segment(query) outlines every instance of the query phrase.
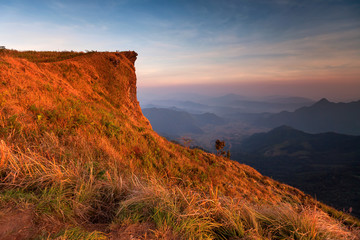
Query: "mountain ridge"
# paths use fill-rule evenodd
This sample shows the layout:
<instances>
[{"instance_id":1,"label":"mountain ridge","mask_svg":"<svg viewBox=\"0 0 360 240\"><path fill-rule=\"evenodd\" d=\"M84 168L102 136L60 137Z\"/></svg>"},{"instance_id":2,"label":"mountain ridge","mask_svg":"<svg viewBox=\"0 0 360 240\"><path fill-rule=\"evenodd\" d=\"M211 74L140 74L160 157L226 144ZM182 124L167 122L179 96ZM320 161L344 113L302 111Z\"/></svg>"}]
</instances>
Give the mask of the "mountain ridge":
<instances>
[{"instance_id":1,"label":"mountain ridge","mask_svg":"<svg viewBox=\"0 0 360 240\"><path fill-rule=\"evenodd\" d=\"M288 125L294 128L311 133L332 132L336 132L344 134L356 135L360 135L360 100L347 103L341 103L343 102L336 103L328 101L325 97L317 102L310 106L300 108L292 112L285 111L276 114L272 114L257 121L257 124L263 125L272 128L282 125Z\"/></svg>"}]
</instances>

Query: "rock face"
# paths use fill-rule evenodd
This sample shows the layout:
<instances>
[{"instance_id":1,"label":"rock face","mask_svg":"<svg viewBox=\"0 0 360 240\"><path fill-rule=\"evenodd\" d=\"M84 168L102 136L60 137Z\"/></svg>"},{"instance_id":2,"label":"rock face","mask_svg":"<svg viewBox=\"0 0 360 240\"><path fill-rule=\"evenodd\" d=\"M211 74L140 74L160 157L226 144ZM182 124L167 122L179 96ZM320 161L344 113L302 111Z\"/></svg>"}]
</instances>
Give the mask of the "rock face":
<instances>
[{"instance_id":1,"label":"rock face","mask_svg":"<svg viewBox=\"0 0 360 240\"><path fill-rule=\"evenodd\" d=\"M136 52L132 51L129 51L125 52L119 52L123 54L134 64L137 58L138 54Z\"/></svg>"}]
</instances>

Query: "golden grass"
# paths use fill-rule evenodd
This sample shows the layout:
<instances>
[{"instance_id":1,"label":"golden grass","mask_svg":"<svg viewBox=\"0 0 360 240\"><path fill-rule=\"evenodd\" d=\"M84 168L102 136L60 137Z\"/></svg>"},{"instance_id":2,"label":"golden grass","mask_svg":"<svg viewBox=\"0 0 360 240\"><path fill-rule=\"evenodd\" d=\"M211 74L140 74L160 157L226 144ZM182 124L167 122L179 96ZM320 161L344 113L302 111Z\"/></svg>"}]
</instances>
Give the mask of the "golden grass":
<instances>
[{"instance_id":1,"label":"golden grass","mask_svg":"<svg viewBox=\"0 0 360 240\"><path fill-rule=\"evenodd\" d=\"M26 60L37 63L52 62L62 61L68 59L69 59L87 54L90 54L95 52L89 52L85 53L85 52L64 51L60 52L54 51L45 51L41 52L35 51L26 51L6 50L1 50L0 54L6 54L16 58L28 59Z\"/></svg>"}]
</instances>

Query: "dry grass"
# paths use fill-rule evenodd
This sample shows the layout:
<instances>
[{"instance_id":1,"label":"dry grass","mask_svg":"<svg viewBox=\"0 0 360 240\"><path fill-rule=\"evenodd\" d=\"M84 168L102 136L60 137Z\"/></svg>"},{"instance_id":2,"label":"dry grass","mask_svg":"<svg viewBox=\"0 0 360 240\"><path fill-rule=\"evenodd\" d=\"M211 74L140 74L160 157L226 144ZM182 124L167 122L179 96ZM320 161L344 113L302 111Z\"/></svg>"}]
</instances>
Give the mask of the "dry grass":
<instances>
[{"instance_id":1,"label":"dry grass","mask_svg":"<svg viewBox=\"0 0 360 240\"><path fill-rule=\"evenodd\" d=\"M154 178L146 179L141 179L135 176L124 176L120 173L112 172L106 172L103 178L98 178L92 166L78 165L65 166L55 162L50 163L42 157L30 151L25 153L18 150L12 150L2 140L0 145L1 159L1 169L0 176L7 176L2 179L2 187L3 191L2 204L8 203L12 201L22 201L35 206L38 214L49 214L55 216L63 221L73 223L73 227L60 231L58 239L105 239L106 234L96 231L89 232L76 227L89 223L111 223L111 227L150 222L154 224L153 236L172 236L176 239L219 239L261 237L268 239L356 239L356 235L320 210L315 207L303 207L286 203L255 205L245 200L238 200L221 194L212 187L208 193L195 191L190 188L182 188L178 186L169 186L166 181Z\"/></svg>"},{"instance_id":2,"label":"dry grass","mask_svg":"<svg viewBox=\"0 0 360 240\"><path fill-rule=\"evenodd\" d=\"M208 193L195 191L190 188L181 188L177 186L168 186L166 182L154 178L146 179L139 179L135 175L122 177L122 173L112 172L106 172L103 178L98 178L92 166L78 164L64 166L58 163L49 161L29 150L25 153L18 150L12 150L2 140L0 144L1 160L1 176L7 176L1 180L5 192L5 201L19 201L12 191L21 190L20 197L30 194L25 201L36 206L39 214L50 214L74 224L74 228L64 231L59 239L101 239L101 232L87 232L76 228L76 224L93 223L110 223L114 226L119 225L152 222L155 226L154 235L169 235L169 230L174 238L199 239L228 239L232 237L265 237L269 239L356 239L356 235L315 207L305 207L293 205L286 203L256 205L243 200L237 200L221 194L212 187ZM11 198L6 198L9 193Z\"/></svg>"},{"instance_id":3,"label":"dry grass","mask_svg":"<svg viewBox=\"0 0 360 240\"><path fill-rule=\"evenodd\" d=\"M87 54L90 54L95 52L89 52L85 53L85 52L64 51L60 52L52 51L45 51L41 52L33 51L27 51L5 50L1 50L0 54L5 54L18 58L26 59L29 61L37 63L52 62L62 61L68 59L69 59Z\"/></svg>"},{"instance_id":4,"label":"dry grass","mask_svg":"<svg viewBox=\"0 0 360 240\"><path fill-rule=\"evenodd\" d=\"M144 239L356 239L356 227L350 227L358 220L348 218L347 226L343 225L344 217L335 220L316 207L319 203L298 190L263 176L250 167L197 150L191 150L168 142L154 133L144 117L136 100L136 78L132 62L134 55L130 53L93 53L89 54L18 52L0 53L0 206L4 208L12 204L23 204L33 207L42 230L35 236L45 239L104 239L115 235L116 229L133 229L147 228L139 238ZM55 231L40 222L51 219L60 223L60 228Z\"/></svg>"}]
</instances>

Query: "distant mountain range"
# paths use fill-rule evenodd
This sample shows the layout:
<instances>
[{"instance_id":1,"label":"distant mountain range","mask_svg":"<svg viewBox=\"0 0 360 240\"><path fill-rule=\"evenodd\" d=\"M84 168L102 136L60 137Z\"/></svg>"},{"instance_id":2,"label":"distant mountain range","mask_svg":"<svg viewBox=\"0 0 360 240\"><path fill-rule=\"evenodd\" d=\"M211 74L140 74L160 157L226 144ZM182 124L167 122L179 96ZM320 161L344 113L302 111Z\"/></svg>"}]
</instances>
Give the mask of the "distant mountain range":
<instances>
[{"instance_id":1,"label":"distant mountain range","mask_svg":"<svg viewBox=\"0 0 360 240\"><path fill-rule=\"evenodd\" d=\"M283 125L287 125L310 133L333 132L354 135L360 135L360 101L345 103L333 103L324 98L309 107L302 107L293 112L282 111L281 113L268 115L259 119L255 124L272 128Z\"/></svg>"},{"instance_id":2,"label":"distant mountain range","mask_svg":"<svg viewBox=\"0 0 360 240\"><path fill-rule=\"evenodd\" d=\"M232 128L234 133L245 130L238 128L241 124L252 132L258 132L259 129L269 130L282 125L287 125L300 130L311 133L333 132L351 135L360 135L360 101L347 103L334 103L330 102L325 98L311 105L299 108L293 112L284 111L279 113L246 113L238 112L239 108L233 107L214 107L212 108L207 105L186 101L183 102L175 101L168 103L164 102L163 105L172 105L177 103L177 107L157 107L143 108L144 115L149 119L154 129L160 134L169 138L182 136L189 133L194 134L202 134L205 126L212 125L219 126L225 123L229 123L226 127L227 133ZM297 103L306 101L306 99L294 97L295 98L273 98L268 101L276 100L277 104L281 101L288 103L293 102ZM237 98L241 98L236 95L227 95L214 100L221 102L232 101ZM249 103L248 108L259 109L256 102ZM218 137L221 137L222 131L218 128ZM215 114L207 111L212 109L219 114ZM183 109L190 109L189 112ZM264 103L259 104L264 107ZM149 106L158 106L154 105L149 104ZM237 142L241 139L236 139Z\"/></svg>"},{"instance_id":3,"label":"distant mountain range","mask_svg":"<svg viewBox=\"0 0 360 240\"><path fill-rule=\"evenodd\" d=\"M263 174L278 180L297 187L308 193L309 193L328 204L340 209L349 209L351 206L355 215L360 216L360 136L352 136L333 133L309 134L292 128L287 126L282 126L265 133L261 133L255 134L243 140L240 145L233 145L231 152L234 159L238 161L249 165L255 168Z\"/></svg>"},{"instance_id":4,"label":"distant mountain range","mask_svg":"<svg viewBox=\"0 0 360 240\"><path fill-rule=\"evenodd\" d=\"M169 99L162 99L147 101L145 100L142 104L142 108L170 108L174 107L190 113L203 113L208 112L223 116L224 115L238 113L260 113L264 112L275 113L285 110L292 111L300 107L308 106L314 103L314 101L310 99L298 97L268 97L265 99L250 98L234 94L229 94L218 97L211 97L193 100L190 98L184 98L183 100Z\"/></svg>"},{"instance_id":5,"label":"distant mountain range","mask_svg":"<svg viewBox=\"0 0 360 240\"><path fill-rule=\"evenodd\" d=\"M213 106L217 106L228 107L232 108L232 114L236 110L242 113L256 113L269 112L273 113L285 110L291 111L304 106L308 106L314 103L314 101L310 99L298 97L268 97L265 99L251 99L238 95L232 94L223 96L209 99L208 98L207 103Z\"/></svg>"},{"instance_id":6,"label":"distant mountain range","mask_svg":"<svg viewBox=\"0 0 360 240\"><path fill-rule=\"evenodd\" d=\"M256 100L246 99L245 97L233 94L229 94L224 96L199 100L196 102L187 100L183 101L179 100L159 100L147 104L142 107L144 109L152 108L177 110L194 114L210 113L215 114L221 118L235 121L239 121L251 125L256 128L266 128L271 129L283 125L287 125L300 130L311 133L334 132L353 135L360 135L360 101L345 103L337 103L331 102L324 98L315 103L310 99L298 97L269 97L265 100ZM200 131L193 128L196 132ZM186 130L190 128L186 127Z\"/></svg>"}]
</instances>

